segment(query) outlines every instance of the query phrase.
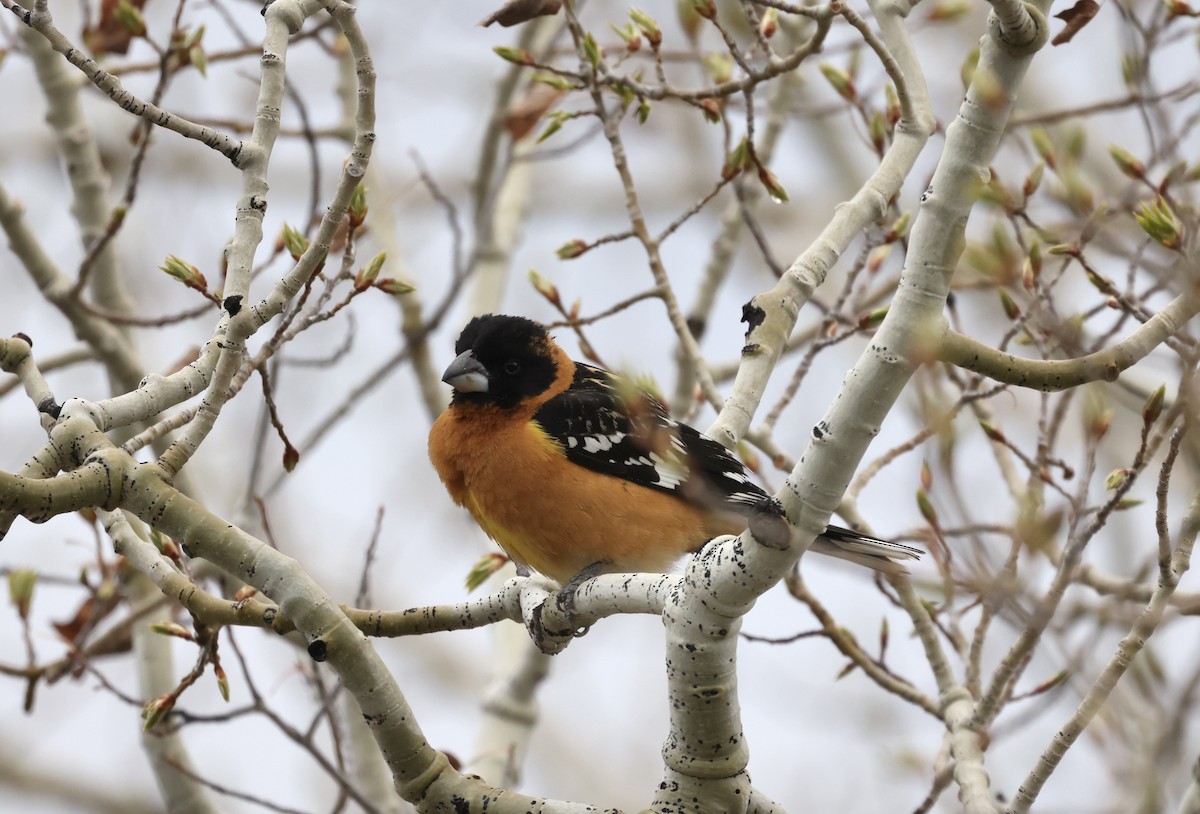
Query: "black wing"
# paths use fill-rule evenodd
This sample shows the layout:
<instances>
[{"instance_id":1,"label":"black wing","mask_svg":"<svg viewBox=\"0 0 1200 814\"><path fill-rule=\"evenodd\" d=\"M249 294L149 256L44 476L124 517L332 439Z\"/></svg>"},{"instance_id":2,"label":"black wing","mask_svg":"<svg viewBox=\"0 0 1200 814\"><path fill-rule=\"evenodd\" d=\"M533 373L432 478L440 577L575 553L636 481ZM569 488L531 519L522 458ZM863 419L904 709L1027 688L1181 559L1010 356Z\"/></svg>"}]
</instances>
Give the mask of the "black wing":
<instances>
[{"instance_id":1,"label":"black wing","mask_svg":"<svg viewBox=\"0 0 1200 814\"><path fill-rule=\"evenodd\" d=\"M745 515L768 496L748 478L744 466L723 447L691 427L671 419L662 404L647 392L604 370L577 363L572 387L545 403L534 416L535 422L564 449L567 458L578 465L641 485L676 494L689 501Z\"/></svg>"},{"instance_id":2,"label":"black wing","mask_svg":"<svg viewBox=\"0 0 1200 814\"><path fill-rule=\"evenodd\" d=\"M533 419L548 435L560 444L569 460L585 468L669 493L715 511L747 516L757 509L770 511L767 494L750 480L743 465L721 445L687 425L671 419L662 404L650 394L623 379L598 368L577 363L572 386L540 407ZM888 558L920 558L920 550L831 525L816 541L813 550L848 559L880 570L902 573Z\"/></svg>"}]
</instances>

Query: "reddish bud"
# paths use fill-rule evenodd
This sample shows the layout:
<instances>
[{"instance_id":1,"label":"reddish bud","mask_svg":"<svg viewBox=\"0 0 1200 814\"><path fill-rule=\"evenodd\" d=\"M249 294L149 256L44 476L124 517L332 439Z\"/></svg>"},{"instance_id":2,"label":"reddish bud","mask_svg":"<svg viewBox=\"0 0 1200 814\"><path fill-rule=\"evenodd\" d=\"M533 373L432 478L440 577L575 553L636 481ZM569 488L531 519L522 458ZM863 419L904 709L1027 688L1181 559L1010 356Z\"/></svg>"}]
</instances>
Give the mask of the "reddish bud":
<instances>
[{"instance_id":1,"label":"reddish bud","mask_svg":"<svg viewBox=\"0 0 1200 814\"><path fill-rule=\"evenodd\" d=\"M523 48L508 46L498 46L493 48L494 53L506 60L515 64L528 66L536 64L534 58L530 52Z\"/></svg>"},{"instance_id":2,"label":"reddish bud","mask_svg":"<svg viewBox=\"0 0 1200 814\"><path fill-rule=\"evenodd\" d=\"M282 463L285 471L289 473L293 471L298 464L300 457L299 452L290 443L286 445Z\"/></svg>"},{"instance_id":3,"label":"reddish bud","mask_svg":"<svg viewBox=\"0 0 1200 814\"><path fill-rule=\"evenodd\" d=\"M1165 383L1155 390L1148 398L1144 405L1142 413L1143 420L1146 425L1151 425L1160 417L1165 403Z\"/></svg>"},{"instance_id":4,"label":"reddish bud","mask_svg":"<svg viewBox=\"0 0 1200 814\"><path fill-rule=\"evenodd\" d=\"M577 258L589 250L590 246L584 241L579 239L569 241L555 250L558 258L564 260Z\"/></svg>"},{"instance_id":5,"label":"reddish bud","mask_svg":"<svg viewBox=\"0 0 1200 814\"><path fill-rule=\"evenodd\" d=\"M759 24L759 32L766 40L771 38L778 32L778 11L774 8L766 8L764 12Z\"/></svg>"},{"instance_id":6,"label":"reddish bud","mask_svg":"<svg viewBox=\"0 0 1200 814\"><path fill-rule=\"evenodd\" d=\"M770 196L778 202L782 203L786 203L789 199L787 192L778 179L767 167L760 166L758 174L759 179Z\"/></svg>"},{"instance_id":7,"label":"reddish bud","mask_svg":"<svg viewBox=\"0 0 1200 814\"><path fill-rule=\"evenodd\" d=\"M386 259L386 252L382 252L377 255L365 266L359 271L355 278L353 287L357 291L364 291L374 284Z\"/></svg>"}]
</instances>

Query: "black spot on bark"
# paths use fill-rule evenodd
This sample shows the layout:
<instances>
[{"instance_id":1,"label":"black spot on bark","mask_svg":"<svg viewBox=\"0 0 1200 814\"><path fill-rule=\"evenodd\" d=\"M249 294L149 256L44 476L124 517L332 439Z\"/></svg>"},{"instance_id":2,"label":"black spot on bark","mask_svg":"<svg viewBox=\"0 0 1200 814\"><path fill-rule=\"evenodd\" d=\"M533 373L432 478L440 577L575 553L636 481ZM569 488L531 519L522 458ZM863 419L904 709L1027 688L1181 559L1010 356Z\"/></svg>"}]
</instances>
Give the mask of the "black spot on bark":
<instances>
[{"instance_id":1,"label":"black spot on bark","mask_svg":"<svg viewBox=\"0 0 1200 814\"><path fill-rule=\"evenodd\" d=\"M327 644L324 640L318 639L310 643L307 649L310 656L315 662L324 662L328 654L328 648Z\"/></svg>"},{"instance_id":2,"label":"black spot on bark","mask_svg":"<svg viewBox=\"0 0 1200 814\"><path fill-rule=\"evenodd\" d=\"M752 301L743 305L741 321L747 323L746 337L749 338L750 334L760 326L765 321L766 315L765 311L761 308L757 306Z\"/></svg>"}]
</instances>

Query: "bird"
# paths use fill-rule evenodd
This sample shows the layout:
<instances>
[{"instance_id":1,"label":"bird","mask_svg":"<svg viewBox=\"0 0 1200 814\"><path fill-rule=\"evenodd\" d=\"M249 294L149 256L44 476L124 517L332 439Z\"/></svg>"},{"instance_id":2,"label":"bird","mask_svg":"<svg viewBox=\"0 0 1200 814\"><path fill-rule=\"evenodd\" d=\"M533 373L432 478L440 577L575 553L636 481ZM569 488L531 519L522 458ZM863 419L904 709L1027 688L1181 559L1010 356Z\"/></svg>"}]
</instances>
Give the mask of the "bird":
<instances>
[{"instance_id":1,"label":"bird","mask_svg":"<svg viewBox=\"0 0 1200 814\"><path fill-rule=\"evenodd\" d=\"M675 563L716 536L741 533L756 511L780 506L750 479L744 466L724 447L687 424L672 419L661 401L623 376L571 359L540 323L518 316L487 314L470 319L455 342L456 355L441 379L452 387L451 403L434 422L429 437L429 457L454 503L464 507L523 573L532 568L567 587L602 573L669 572ZM891 572L900 567L891 560L917 558L920 550L830 525L814 544L813 549Z\"/></svg>"}]
</instances>

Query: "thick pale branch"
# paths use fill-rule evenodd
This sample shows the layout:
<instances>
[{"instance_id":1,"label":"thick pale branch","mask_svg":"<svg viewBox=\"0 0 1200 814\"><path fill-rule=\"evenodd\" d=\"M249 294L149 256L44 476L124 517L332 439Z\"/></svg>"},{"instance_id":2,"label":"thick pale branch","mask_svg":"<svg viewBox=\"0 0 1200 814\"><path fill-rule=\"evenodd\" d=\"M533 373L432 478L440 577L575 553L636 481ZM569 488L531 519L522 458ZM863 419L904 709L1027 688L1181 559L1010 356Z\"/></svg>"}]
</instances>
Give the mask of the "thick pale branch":
<instances>
[{"instance_id":1,"label":"thick pale branch","mask_svg":"<svg viewBox=\"0 0 1200 814\"><path fill-rule=\"evenodd\" d=\"M1061 391L1092 381L1113 381L1125 370L1138 362L1166 340L1184 328L1187 322L1200 311L1200 298L1189 281L1188 292L1177 297L1160 312L1138 328L1120 343L1077 359L1059 360L1041 360L1020 358L985 345L967 336L949 330L943 338L938 360L982 374L1001 382L1044 391Z\"/></svg>"},{"instance_id":2,"label":"thick pale branch","mask_svg":"<svg viewBox=\"0 0 1200 814\"><path fill-rule=\"evenodd\" d=\"M14 512L33 522L43 522L55 516L98 506L114 508L121 492L120 471L112 469L110 457L101 455L87 461L77 469L47 478L29 478L0 471L0 512Z\"/></svg>"},{"instance_id":3,"label":"thick pale branch","mask_svg":"<svg viewBox=\"0 0 1200 814\"><path fill-rule=\"evenodd\" d=\"M731 448L745 436L763 393L802 308L842 254L865 227L877 219L898 192L935 126L923 75L903 22L908 8L899 3L878 3L877 16L881 41L870 40L895 86L901 105L901 118L895 129L892 144L873 173L850 201L838 207L829 224L772 289L756 296L743 308L743 320L749 324L743 354L732 393L706 434Z\"/></svg>"},{"instance_id":4,"label":"thick pale branch","mask_svg":"<svg viewBox=\"0 0 1200 814\"><path fill-rule=\"evenodd\" d=\"M750 602L783 574L827 523L865 451L912 374L918 360L936 348L946 327L943 312L952 276L965 243L965 229L979 179L986 178L1031 56L1015 54L993 38L984 38L978 71L955 120L947 127L945 148L915 219L901 282L887 315L871 343L847 376L779 497L795 530L792 543L783 551L752 543L747 533L737 542L744 548L710 545L701 557L733 556L741 559L740 568L712 568L720 580L713 603L731 611ZM732 395L716 426L724 443L738 440L744 433L800 307L847 243L891 196L882 193L903 179L925 138L928 106L920 85L920 122L913 122L914 110L906 108L903 119L912 130L900 129L877 174L848 207L842 207L824 235L797 262L773 292L754 298L746 316L751 318L747 352ZM954 677L925 611L906 585L906 606L919 629L937 679L953 751L962 765L954 770L962 802L972 811L989 812L993 809L981 738L974 723L979 716L975 699ZM899 25L899 14L877 11L881 32L914 87L920 74L906 69L916 62L903 31L889 36L889 24ZM852 234L841 231L857 222ZM734 728L729 737L741 737Z\"/></svg>"},{"instance_id":5,"label":"thick pale branch","mask_svg":"<svg viewBox=\"0 0 1200 814\"><path fill-rule=\"evenodd\" d=\"M150 542L139 536L121 511L101 511L101 520L114 543L114 551L150 580L162 594L175 600L204 623L211 626L236 625L262 627L273 627L283 620L277 608L255 598L234 602L204 591L188 576L180 571Z\"/></svg>"},{"instance_id":6,"label":"thick pale branch","mask_svg":"<svg viewBox=\"0 0 1200 814\"><path fill-rule=\"evenodd\" d=\"M88 274L82 270L74 286L73 296L78 296L84 283L88 283L97 303L107 310L127 314L133 309L109 231L113 208L109 198L109 179L101 157L99 144L84 113L78 73L59 56L40 33L31 28L21 28L21 35L30 55L47 107L46 120L54 135L65 164L71 170L66 174L73 193L72 213L79 225L83 247L89 253Z\"/></svg>"},{"instance_id":7,"label":"thick pale branch","mask_svg":"<svg viewBox=\"0 0 1200 814\"><path fill-rule=\"evenodd\" d=\"M19 334L9 339L0 339L0 370L14 374L33 404L38 410L43 427L48 430L53 423L52 413L57 407L53 394L39 367L34 360L31 343L28 337Z\"/></svg>"},{"instance_id":8,"label":"thick pale branch","mask_svg":"<svg viewBox=\"0 0 1200 814\"><path fill-rule=\"evenodd\" d=\"M143 373L136 354L125 336L110 323L88 313L71 293L72 282L55 264L25 220L23 207L0 185L0 227L7 237L10 248L44 297L68 319L76 336L89 345L107 369L115 385L129 389L136 387Z\"/></svg>"},{"instance_id":9,"label":"thick pale branch","mask_svg":"<svg viewBox=\"0 0 1200 814\"><path fill-rule=\"evenodd\" d=\"M887 315L867 350L844 380L837 399L813 431L813 438L780 496L791 520L807 532L818 533L826 524L857 464L914 369L916 361L937 345L946 327L942 313L952 274L963 248L966 222L975 200L973 192L978 179L987 175L1018 88L1031 59L1027 56L1014 57L990 38L985 38L976 77L955 119L947 128L945 149L915 219L901 283ZM982 88L980 76L990 77Z\"/></svg>"},{"instance_id":10,"label":"thick pale branch","mask_svg":"<svg viewBox=\"0 0 1200 814\"><path fill-rule=\"evenodd\" d=\"M749 224L766 192L760 184L746 183L744 177L734 181L735 195L721 215L719 231L712 241L710 252L694 301L686 316L686 321L697 341L703 336L717 301L717 294L732 270L744 227ZM797 90L802 84L799 76L785 75L779 79L768 98L763 125L755 147L759 161L764 165L771 165L776 147L795 101ZM677 367L675 392L670 401L672 413L685 415L693 400L696 378L685 354L676 352ZM798 37L798 26L794 21L782 26L780 33L788 43Z\"/></svg>"},{"instance_id":11,"label":"thick pale branch","mask_svg":"<svg viewBox=\"0 0 1200 814\"><path fill-rule=\"evenodd\" d=\"M452 799L462 801L490 799L498 812L526 811L545 802L495 789L455 771L445 756L427 743L395 680L363 634L349 620L329 595L293 560L213 514L169 485L152 465L139 465L81 418L69 418L55 426L55 435L71 441L76 455L104 464L113 484L113 501L176 540L189 555L202 558L255 588L276 603L281 613L290 618L309 643L308 652L315 660L329 663L359 706L393 774L397 791L408 800L420 799L450 807ZM130 542L120 520L110 517L115 534ZM587 807L563 803L560 811L585 812ZM6 480L13 476L0 475L0 494Z\"/></svg>"},{"instance_id":12,"label":"thick pale branch","mask_svg":"<svg viewBox=\"0 0 1200 814\"><path fill-rule=\"evenodd\" d=\"M1044 15L1035 5L1017 0L988 0L994 8L989 18L989 25L992 30L993 38L1015 56L1031 55L1041 48L1048 38L1048 25Z\"/></svg>"},{"instance_id":13,"label":"thick pale branch","mask_svg":"<svg viewBox=\"0 0 1200 814\"><path fill-rule=\"evenodd\" d=\"M95 355L90 348L82 345L73 349L48 356L38 361L36 366L39 371L39 375L88 361L95 361ZM20 371L12 370L19 378L6 381L0 381L0 399L18 386L24 386Z\"/></svg>"},{"instance_id":14,"label":"thick pale branch","mask_svg":"<svg viewBox=\"0 0 1200 814\"><path fill-rule=\"evenodd\" d=\"M267 26L256 126L244 152L250 155L243 164L243 198L238 207L234 239L228 251L229 263L225 305L228 316L218 327L213 345L218 350L213 376L195 417L181 437L160 458L158 464L168 476L180 471L210 432L223 407L235 391L235 377L250 375L242 366L246 340L279 313L321 266L328 254L336 230L344 218L353 193L366 171L375 139L374 128L375 71L363 37L354 20L354 7L342 2L307 0L300 2L276 2L266 9ZM340 27L355 59L359 86L355 140L333 197L310 244L293 269L278 282L262 303L246 309L255 250L262 241L262 221L267 202L267 165L279 128L278 114L285 89L284 60L290 35L298 31L305 18L324 6Z\"/></svg>"}]
</instances>

